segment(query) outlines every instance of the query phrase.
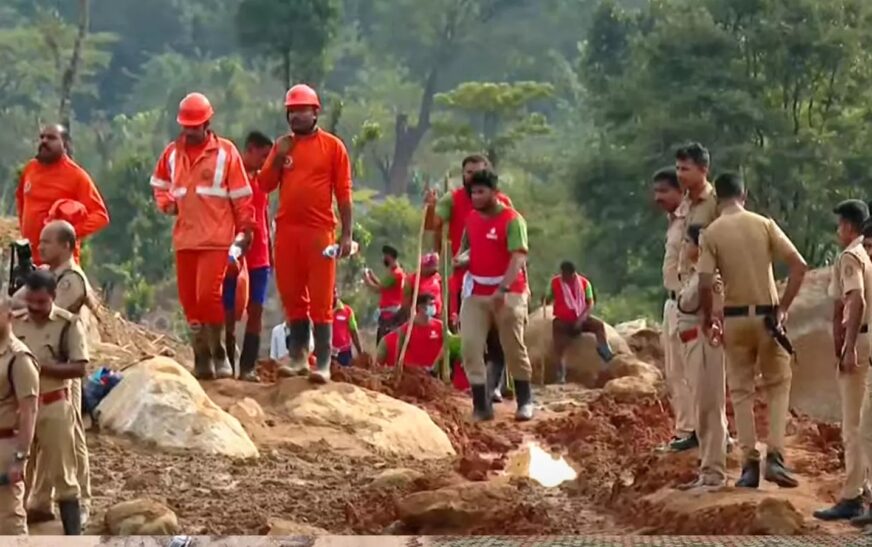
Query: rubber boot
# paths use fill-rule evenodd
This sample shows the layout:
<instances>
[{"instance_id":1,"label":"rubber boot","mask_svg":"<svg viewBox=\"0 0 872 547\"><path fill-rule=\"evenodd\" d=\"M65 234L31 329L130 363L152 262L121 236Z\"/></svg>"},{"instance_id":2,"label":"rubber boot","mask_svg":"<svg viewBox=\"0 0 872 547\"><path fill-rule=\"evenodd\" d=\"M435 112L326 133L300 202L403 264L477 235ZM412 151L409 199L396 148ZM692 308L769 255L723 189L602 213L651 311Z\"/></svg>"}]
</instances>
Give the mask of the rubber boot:
<instances>
[{"instance_id":1,"label":"rubber boot","mask_svg":"<svg viewBox=\"0 0 872 547\"><path fill-rule=\"evenodd\" d=\"M314 324L314 339L315 345L314 352L316 359L316 370L310 372L309 379L314 383L324 384L330 381L331 376L330 367L331 363L332 337L332 324L329 323L325 324Z\"/></svg>"},{"instance_id":2,"label":"rubber boot","mask_svg":"<svg viewBox=\"0 0 872 547\"><path fill-rule=\"evenodd\" d=\"M224 379L233 378L234 372L230 364L224 344L224 324L218 324L216 325L208 325L204 327L208 334L209 345L211 352L211 359L218 379Z\"/></svg>"},{"instance_id":3,"label":"rubber boot","mask_svg":"<svg viewBox=\"0 0 872 547\"><path fill-rule=\"evenodd\" d=\"M741 476L735 485L741 488L759 488L760 472L760 460L748 460L744 463Z\"/></svg>"},{"instance_id":4,"label":"rubber boot","mask_svg":"<svg viewBox=\"0 0 872 547\"><path fill-rule=\"evenodd\" d=\"M287 366L283 366L278 369L278 375L282 377L290 377L304 375L308 374L307 351L308 346L310 325L308 319L290 322L289 325L290 334L287 338L287 346L291 363Z\"/></svg>"},{"instance_id":5,"label":"rubber boot","mask_svg":"<svg viewBox=\"0 0 872 547\"><path fill-rule=\"evenodd\" d=\"M239 379L251 382L260 382L255 369L260 347L260 335L251 333L245 333L239 361Z\"/></svg>"},{"instance_id":6,"label":"rubber boot","mask_svg":"<svg viewBox=\"0 0 872 547\"><path fill-rule=\"evenodd\" d=\"M237 352L235 328L235 323L233 324L225 324L225 331L224 346L226 350L227 359L232 369L235 371L237 370Z\"/></svg>"},{"instance_id":7,"label":"rubber boot","mask_svg":"<svg viewBox=\"0 0 872 547\"><path fill-rule=\"evenodd\" d=\"M191 329L192 347L194 355L194 376L199 380L211 380L215 379L216 375L211 359L211 352L205 327L201 325L193 325Z\"/></svg>"},{"instance_id":8,"label":"rubber boot","mask_svg":"<svg viewBox=\"0 0 872 547\"><path fill-rule=\"evenodd\" d=\"M772 482L783 488L796 488L799 484L795 477L791 475L784 462L783 456L778 452L772 451L767 453L764 477L767 481Z\"/></svg>"},{"instance_id":9,"label":"rubber boot","mask_svg":"<svg viewBox=\"0 0 872 547\"><path fill-rule=\"evenodd\" d=\"M64 535L81 535L82 529L81 511L79 501L76 499L72 500L58 501L60 516L64 531Z\"/></svg>"},{"instance_id":10,"label":"rubber boot","mask_svg":"<svg viewBox=\"0 0 872 547\"><path fill-rule=\"evenodd\" d=\"M528 421L532 420L534 412L532 389L530 382L515 379L515 391L517 404L516 421Z\"/></svg>"},{"instance_id":11,"label":"rubber boot","mask_svg":"<svg viewBox=\"0 0 872 547\"><path fill-rule=\"evenodd\" d=\"M560 385L566 385L566 379L567 369L565 361L561 358L558 363L557 370L557 374L556 383Z\"/></svg>"},{"instance_id":12,"label":"rubber boot","mask_svg":"<svg viewBox=\"0 0 872 547\"><path fill-rule=\"evenodd\" d=\"M847 520L855 519L863 514L864 508L862 496L851 499L841 499L832 507L814 512L813 515L817 519L826 521Z\"/></svg>"},{"instance_id":13,"label":"rubber boot","mask_svg":"<svg viewBox=\"0 0 872 547\"><path fill-rule=\"evenodd\" d=\"M503 369L498 362L490 362L487 364L488 380L488 385L491 389L492 395L492 403L499 403L503 402L502 385Z\"/></svg>"},{"instance_id":14,"label":"rubber boot","mask_svg":"<svg viewBox=\"0 0 872 547\"><path fill-rule=\"evenodd\" d=\"M487 385L472 385L471 388L473 400L473 422L489 421L494 419L494 415L490 393Z\"/></svg>"}]
</instances>

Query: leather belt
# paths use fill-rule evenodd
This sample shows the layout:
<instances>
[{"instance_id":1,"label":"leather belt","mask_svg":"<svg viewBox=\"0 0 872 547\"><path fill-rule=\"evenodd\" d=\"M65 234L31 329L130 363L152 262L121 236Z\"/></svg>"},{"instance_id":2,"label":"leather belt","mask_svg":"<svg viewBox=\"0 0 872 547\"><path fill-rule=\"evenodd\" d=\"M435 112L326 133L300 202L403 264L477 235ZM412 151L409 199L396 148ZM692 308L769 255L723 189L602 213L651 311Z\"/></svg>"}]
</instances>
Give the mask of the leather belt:
<instances>
[{"instance_id":1,"label":"leather belt","mask_svg":"<svg viewBox=\"0 0 872 547\"><path fill-rule=\"evenodd\" d=\"M750 315L757 316L764 316L773 315L777 310L777 306L769 305L763 305L759 306L750 306L728 307L724 307L724 317L745 317Z\"/></svg>"},{"instance_id":2,"label":"leather belt","mask_svg":"<svg viewBox=\"0 0 872 547\"><path fill-rule=\"evenodd\" d=\"M691 329L679 332L679 339L684 343L688 343L695 340L699 337L699 330L701 329L695 327Z\"/></svg>"},{"instance_id":3,"label":"leather belt","mask_svg":"<svg viewBox=\"0 0 872 547\"><path fill-rule=\"evenodd\" d=\"M8 429L0 429L0 439L6 439L15 437L17 435L17 431L16 430L11 428L6 428Z\"/></svg>"},{"instance_id":4,"label":"leather belt","mask_svg":"<svg viewBox=\"0 0 872 547\"><path fill-rule=\"evenodd\" d=\"M44 393L39 395L39 401L40 405L46 405L51 404L58 401L66 399L68 395L67 388L60 389Z\"/></svg>"}]
</instances>

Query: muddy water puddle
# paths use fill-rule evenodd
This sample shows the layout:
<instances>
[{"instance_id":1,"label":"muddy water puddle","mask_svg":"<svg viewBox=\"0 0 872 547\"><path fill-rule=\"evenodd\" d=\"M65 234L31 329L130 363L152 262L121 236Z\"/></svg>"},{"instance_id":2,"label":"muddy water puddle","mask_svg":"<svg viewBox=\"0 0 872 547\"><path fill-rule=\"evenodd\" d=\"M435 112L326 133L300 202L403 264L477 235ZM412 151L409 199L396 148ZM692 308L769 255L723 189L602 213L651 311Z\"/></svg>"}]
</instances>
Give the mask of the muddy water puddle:
<instances>
[{"instance_id":1,"label":"muddy water puddle","mask_svg":"<svg viewBox=\"0 0 872 547\"><path fill-rule=\"evenodd\" d=\"M544 487L549 488L556 487L565 482L575 480L578 476L577 472L563 456L546 450L537 441L527 441L516 451L509 455L505 474L513 476L530 478Z\"/></svg>"}]
</instances>

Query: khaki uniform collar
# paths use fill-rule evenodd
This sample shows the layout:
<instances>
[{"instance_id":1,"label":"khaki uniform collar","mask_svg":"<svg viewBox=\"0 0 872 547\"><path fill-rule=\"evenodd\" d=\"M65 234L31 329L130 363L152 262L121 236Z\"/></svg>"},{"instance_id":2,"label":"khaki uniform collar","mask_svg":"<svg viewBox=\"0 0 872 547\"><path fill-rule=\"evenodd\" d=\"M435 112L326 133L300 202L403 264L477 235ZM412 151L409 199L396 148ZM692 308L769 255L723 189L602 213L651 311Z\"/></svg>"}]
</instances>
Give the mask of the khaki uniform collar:
<instances>
[{"instance_id":1,"label":"khaki uniform collar","mask_svg":"<svg viewBox=\"0 0 872 547\"><path fill-rule=\"evenodd\" d=\"M56 274L64 272L68 270L74 269L75 263L74 259L71 256L68 260L62 263L56 268L51 271Z\"/></svg>"},{"instance_id":2,"label":"khaki uniform collar","mask_svg":"<svg viewBox=\"0 0 872 547\"><path fill-rule=\"evenodd\" d=\"M704 186L697 199L693 199L689 190L686 194L687 199L692 203L697 204L703 202L711 198L714 192L714 187L710 182L706 181Z\"/></svg>"},{"instance_id":3,"label":"khaki uniform collar","mask_svg":"<svg viewBox=\"0 0 872 547\"><path fill-rule=\"evenodd\" d=\"M847 246L845 250L848 251L848 250L852 250L858 247L862 247L864 241L864 237L860 236L854 240Z\"/></svg>"},{"instance_id":4,"label":"khaki uniform collar","mask_svg":"<svg viewBox=\"0 0 872 547\"><path fill-rule=\"evenodd\" d=\"M736 203L732 202L725 205L721 208L721 214L734 214L742 212L743 208Z\"/></svg>"}]
</instances>

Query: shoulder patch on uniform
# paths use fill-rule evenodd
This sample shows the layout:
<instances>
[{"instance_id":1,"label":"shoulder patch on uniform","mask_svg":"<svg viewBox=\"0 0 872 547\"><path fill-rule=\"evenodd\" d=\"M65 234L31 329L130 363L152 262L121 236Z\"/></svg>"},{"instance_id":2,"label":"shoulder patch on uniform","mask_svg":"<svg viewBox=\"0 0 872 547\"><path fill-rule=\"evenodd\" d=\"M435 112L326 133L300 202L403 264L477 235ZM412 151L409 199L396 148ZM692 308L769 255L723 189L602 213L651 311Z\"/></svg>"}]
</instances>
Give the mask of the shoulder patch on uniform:
<instances>
[{"instance_id":1,"label":"shoulder patch on uniform","mask_svg":"<svg viewBox=\"0 0 872 547\"><path fill-rule=\"evenodd\" d=\"M57 318L64 320L68 322L74 322L76 315L62 308L57 307L53 310Z\"/></svg>"}]
</instances>

